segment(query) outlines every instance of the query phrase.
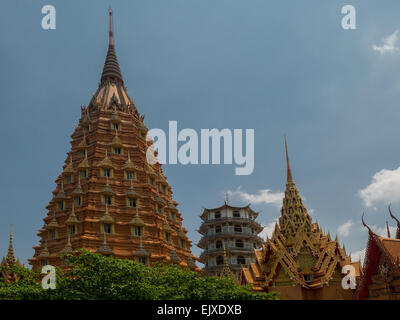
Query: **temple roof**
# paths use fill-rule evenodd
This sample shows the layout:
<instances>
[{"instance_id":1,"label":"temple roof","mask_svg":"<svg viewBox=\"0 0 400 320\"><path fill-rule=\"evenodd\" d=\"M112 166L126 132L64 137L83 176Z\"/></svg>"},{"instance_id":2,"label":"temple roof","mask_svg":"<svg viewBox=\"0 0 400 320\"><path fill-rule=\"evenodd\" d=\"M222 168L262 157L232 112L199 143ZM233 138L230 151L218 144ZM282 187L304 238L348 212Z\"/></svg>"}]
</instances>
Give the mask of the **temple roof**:
<instances>
[{"instance_id":1,"label":"temple roof","mask_svg":"<svg viewBox=\"0 0 400 320\"><path fill-rule=\"evenodd\" d=\"M106 235L104 232L104 240L102 244L96 252L105 255L113 255L114 253L114 252L108 245L106 239Z\"/></svg>"},{"instance_id":2,"label":"temple roof","mask_svg":"<svg viewBox=\"0 0 400 320\"><path fill-rule=\"evenodd\" d=\"M140 217L138 213L138 207L136 207L136 213L134 218L132 218L132 219L129 223L130 225L139 226L145 226L145 223L144 222Z\"/></svg>"},{"instance_id":3,"label":"temple roof","mask_svg":"<svg viewBox=\"0 0 400 320\"><path fill-rule=\"evenodd\" d=\"M105 158L104 156L103 160L98 164L99 167L106 168L113 168L113 166L112 162L109 158L108 156L108 152L106 148Z\"/></svg>"},{"instance_id":4,"label":"temple roof","mask_svg":"<svg viewBox=\"0 0 400 320\"><path fill-rule=\"evenodd\" d=\"M147 250L145 250L142 244L142 237L140 237L140 242L139 247L133 254L133 256L147 257L151 255L150 254Z\"/></svg>"},{"instance_id":5,"label":"temple roof","mask_svg":"<svg viewBox=\"0 0 400 320\"><path fill-rule=\"evenodd\" d=\"M369 235L366 250L363 269L363 275L361 279L359 287L356 293L357 298L363 299L369 297L369 286L372 281L372 277L378 270L380 261L384 261L391 270L400 274L400 239L395 239L388 237L379 236L365 223L363 214L362 221L363 225L367 228ZM393 215L389 207L389 211L392 218L398 221Z\"/></svg>"},{"instance_id":6,"label":"temple roof","mask_svg":"<svg viewBox=\"0 0 400 320\"><path fill-rule=\"evenodd\" d=\"M332 239L329 233L325 235L315 221L314 224L304 204L294 181L290 165L286 139L285 137L285 150L287 170L286 186L281 211L281 215L273 233L271 239L267 239L261 250L255 250L256 262L250 264L248 268L243 268L241 283L252 283L257 291L281 281L287 284L301 286L308 289L319 288L327 284L334 275L340 273L341 267L351 263L351 259L340 245L337 238Z\"/></svg>"},{"instance_id":7,"label":"temple roof","mask_svg":"<svg viewBox=\"0 0 400 320\"><path fill-rule=\"evenodd\" d=\"M248 209L251 213L257 217L258 215L258 213L251 209L250 204L249 204L245 206L232 206L227 203L228 202L223 202L225 203L221 206L216 208L205 208L200 216L202 219L206 218L207 214L209 211L213 211L222 210L228 208L233 210Z\"/></svg>"},{"instance_id":8,"label":"temple roof","mask_svg":"<svg viewBox=\"0 0 400 320\"><path fill-rule=\"evenodd\" d=\"M137 169L133 162L132 161L130 157L130 152L128 152L128 158L123 167L124 170L135 170Z\"/></svg>"}]
</instances>

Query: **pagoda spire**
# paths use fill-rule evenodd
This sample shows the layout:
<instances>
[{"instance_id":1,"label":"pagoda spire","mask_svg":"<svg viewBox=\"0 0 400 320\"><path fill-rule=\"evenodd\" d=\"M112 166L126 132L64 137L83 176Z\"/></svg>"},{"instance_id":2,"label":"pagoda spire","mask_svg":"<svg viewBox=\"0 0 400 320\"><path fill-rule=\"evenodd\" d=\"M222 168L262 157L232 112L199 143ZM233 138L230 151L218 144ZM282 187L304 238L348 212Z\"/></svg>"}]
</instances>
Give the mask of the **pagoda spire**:
<instances>
[{"instance_id":1,"label":"pagoda spire","mask_svg":"<svg viewBox=\"0 0 400 320\"><path fill-rule=\"evenodd\" d=\"M291 170L289 157L288 152L287 145L286 136L284 137L285 147L286 158L287 168L287 182L293 182L293 179Z\"/></svg>"},{"instance_id":2,"label":"pagoda spire","mask_svg":"<svg viewBox=\"0 0 400 320\"><path fill-rule=\"evenodd\" d=\"M305 227L309 232L312 228L312 220L306 208L303 203L300 195L295 183L293 179L288 152L286 136L285 135L284 139L287 169L287 180L286 185L281 212L281 216L277 225L281 233L294 235L301 226L301 228ZM276 237L277 234L277 226L274 233Z\"/></svg>"},{"instance_id":3,"label":"pagoda spire","mask_svg":"<svg viewBox=\"0 0 400 320\"><path fill-rule=\"evenodd\" d=\"M13 244L13 242L12 229L10 225L10 234L9 245L6 260L9 265L14 264L15 264L16 261L14 253Z\"/></svg>"},{"instance_id":4,"label":"pagoda spire","mask_svg":"<svg viewBox=\"0 0 400 320\"><path fill-rule=\"evenodd\" d=\"M220 277L234 276L230 268L227 257L226 249L225 245L225 241L223 241L223 248L224 252L223 261L223 268L221 272Z\"/></svg>"},{"instance_id":5,"label":"pagoda spire","mask_svg":"<svg viewBox=\"0 0 400 320\"><path fill-rule=\"evenodd\" d=\"M122 74L121 73L118 62L114 47L114 37L113 32L112 15L112 11L110 7L109 12L109 45L107 54L102 74L101 79L101 84L102 84L108 81L111 81L123 84Z\"/></svg>"}]
</instances>

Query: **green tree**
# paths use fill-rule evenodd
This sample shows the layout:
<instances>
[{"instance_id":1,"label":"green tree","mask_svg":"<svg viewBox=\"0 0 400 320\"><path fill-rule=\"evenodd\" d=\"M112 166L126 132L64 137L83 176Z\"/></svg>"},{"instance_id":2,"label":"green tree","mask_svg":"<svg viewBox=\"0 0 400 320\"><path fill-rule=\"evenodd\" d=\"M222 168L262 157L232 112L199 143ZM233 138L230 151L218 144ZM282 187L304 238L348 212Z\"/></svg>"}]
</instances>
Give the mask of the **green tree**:
<instances>
[{"instance_id":1,"label":"green tree","mask_svg":"<svg viewBox=\"0 0 400 320\"><path fill-rule=\"evenodd\" d=\"M258 293L251 291L249 287L239 286L232 277L220 278L199 276L196 272L173 265L157 264L151 267L129 260L106 257L83 249L79 255L68 255L69 267L64 271L57 269L56 290L43 290L40 281L43 275L27 269L15 266L8 267L19 276L20 280L13 284L0 282L0 299L40 299L85 300L96 299L141 300L145 299L156 300L162 299L169 300L177 300L181 299L190 300L216 300L220 299L229 300L258 300L277 299L277 294Z\"/></svg>"}]
</instances>

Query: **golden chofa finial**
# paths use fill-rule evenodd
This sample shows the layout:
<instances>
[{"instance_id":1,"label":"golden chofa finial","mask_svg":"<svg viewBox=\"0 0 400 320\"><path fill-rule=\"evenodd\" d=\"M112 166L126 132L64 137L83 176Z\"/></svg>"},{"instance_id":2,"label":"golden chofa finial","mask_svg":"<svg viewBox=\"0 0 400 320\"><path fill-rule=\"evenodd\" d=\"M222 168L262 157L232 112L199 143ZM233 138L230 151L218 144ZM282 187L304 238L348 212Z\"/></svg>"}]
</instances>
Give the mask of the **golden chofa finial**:
<instances>
[{"instance_id":1,"label":"golden chofa finial","mask_svg":"<svg viewBox=\"0 0 400 320\"><path fill-rule=\"evenodd\" d=\"M362 218L362 220L361 218L363 226L367 228L370 234L374 234L374 233L370 227L365 223L364 219L364 215L365 215L363 211Z\"/></svg>"},{"instance_id":2,"label":"golden chofa finial","mask_svg":"<svg viewBox=\"0 0 400 320\"><path fill-rule=\"evenodd\" d=\"M395 220L397 222L398 226L400 226L400 222L393 214L391 210L391 204L389 204L388 208L391 218Z\"/></svg>"},{"instance_id":3,"label":"golden chofa finial","mask_svg":"<svg viewBox=\"0 0 400 320\"><path fill-rule=\"evenodd\" d=\"M112 11L110 6L109 11L109 44L110 46L114 46L113 28L112 23Z\"/></svg>"},{"instance_id":4,"label":"golden chofa finial","mask_svg":"<svg viewBox=\"0 0 400 320\"><path fill-rule=\"evenodd\" d=\"M285 150L286 155L287 171L287 182L292 181L293 181L291 169L290 164L287 145L286 135L284 136Z\"/></svg>"}]
</instances>

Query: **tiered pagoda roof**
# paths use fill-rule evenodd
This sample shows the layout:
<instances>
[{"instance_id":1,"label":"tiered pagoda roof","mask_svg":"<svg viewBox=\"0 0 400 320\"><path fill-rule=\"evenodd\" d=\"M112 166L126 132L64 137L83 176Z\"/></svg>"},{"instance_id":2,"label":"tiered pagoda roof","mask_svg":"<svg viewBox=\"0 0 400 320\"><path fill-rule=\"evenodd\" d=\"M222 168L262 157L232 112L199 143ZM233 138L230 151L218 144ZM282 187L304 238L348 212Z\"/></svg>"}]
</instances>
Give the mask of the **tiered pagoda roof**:
<instances>
[{"instance_id":1,"label":"tiered pagoda roof","mask_svg":"<svg viewBox=\"0 0 400 320\"><path fill-rule=\"evenodd\" d=\"M274 291L279 287L285 287L289 288L297 286L306 289L318 289L334 284L339 287L342 277L341 270L344 265L352 264L356 269L357 276L359 273L359 263L352 263L350 257L339 243L338 238L332 239L329 233L325 235L317 223L313 222L304 204L294 181L290 165L286 142L285 138L285 145L287 168L287 179L285 193L281 210L281 215L270 240L267 238L260 251L255 249L256 261L247 268L242 269L241 283L245 284L252 283L255 290ZM283 298L306 298L304 296L288 293L281 290Z\"/></svg>"},{"instance_id":2,"label":"tiered pagoda roof","mask_svg":"<svg viewBox=\"0 0 400 320\"><path fill-rule=\"evenodd\" d=\"M121 258L134 259L142 252L149 253L139 262L171 262L194 269L199 270L193 262L197 260L191 252L191 242L186 235L186 231L182 226L182 215L176 208L177 204L172 197L172 190L162 172L161 164L149 165L146 159L146 152L149 144L146 140L146 134L148 130L144 124L144 116L140 115L134 103L127 93L119 66L115 51L112 21L112 12L109 11L109 46L99 86L88 106L81 107L81 120L72 135L71 147L61 174L56 179L57 187L53 192L54 196L48 205L43 227L38 233L40 244L34 247L35 253L30 262L36 270L42 264L62 265L62 253L82 248ZM153 173L162 179L153 179ZM163 230L167 222L169 229ZM171 251L175 253L171 259Z\"/></svg>"},{"instance_id":3,"label":"tiered pagoda roof","mask_svg":"<svg viewBox=\"0 0 400 320\"><path fill-rule=\"evenodd\" d=\"M19 276L16 274L10 271L8 267L15 265L22 266L23 268L23 265L18 258L16 260L15 256L13 244L13 236L11 228L10 227L9 245L7 253L8 254L4 257L3 257L0 263L0 267L6 267L4 268L0 268L2 269L0 275L0 281L11 282L15 282L19 280Z\"/></svg>"}]
</instances>

